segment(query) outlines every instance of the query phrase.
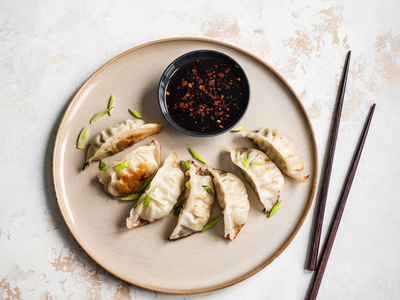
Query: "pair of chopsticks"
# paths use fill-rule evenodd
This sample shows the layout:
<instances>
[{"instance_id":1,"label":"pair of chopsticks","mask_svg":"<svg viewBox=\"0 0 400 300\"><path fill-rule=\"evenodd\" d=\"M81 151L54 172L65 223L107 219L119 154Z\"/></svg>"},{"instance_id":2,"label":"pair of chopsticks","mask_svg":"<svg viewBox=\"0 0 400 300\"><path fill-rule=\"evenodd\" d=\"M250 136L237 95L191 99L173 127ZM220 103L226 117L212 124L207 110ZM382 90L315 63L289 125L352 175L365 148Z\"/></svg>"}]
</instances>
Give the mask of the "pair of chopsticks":
<instances>
[{"instance_id":1,"label":"pair of chopsticks","mask_svg":"<svg viewBox=\"0 0 400 300\"><path fill-rule=\"evenodd\" d=\"M370 125L376 104L372 105L357 148L355 155L349 169L347 177L341 194L339 198L337 209L335 213L333 222L329 231L327 241L322 250L321 258L318 267L317 265L318 253L320 241L323 220L330 179L338 132L343 104L343 102L348 74L351 51L349 51L346 60L342 79L339 90L339 95L334 118L334 122L331 134L331 138L327 160L326 167L324 171L323 184L318 204L316 220L314 227L313 236L310 254L307 269L317 271L314 275L307 299L316 299L323 276L336 235L350 190L357 168Z\"/></svg>"}]
</instances>

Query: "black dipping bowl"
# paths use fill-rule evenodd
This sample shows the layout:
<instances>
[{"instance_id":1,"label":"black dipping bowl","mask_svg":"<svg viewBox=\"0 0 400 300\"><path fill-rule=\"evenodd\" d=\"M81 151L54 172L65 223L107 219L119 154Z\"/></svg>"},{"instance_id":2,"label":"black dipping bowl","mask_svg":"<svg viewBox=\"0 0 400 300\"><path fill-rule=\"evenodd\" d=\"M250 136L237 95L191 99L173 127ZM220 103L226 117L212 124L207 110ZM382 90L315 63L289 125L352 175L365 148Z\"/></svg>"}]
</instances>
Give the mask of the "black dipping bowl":
<instances>
[{"instance_id":1,"label":"black dipping bowl","mask_svg":"<svg viewBox=\"0 0 400 300\"><path fill-rule=\"evenodd\" d=\"M197 137L209 137L219 135L228 131L235 127L245 114L249 104L250 87L245 72L235 60L223 53L211 50L198 50L181 55L167 67L160 80L158 91L159 106L164 117L174 128L186 134ZM197 75L189 71L193 69L199 69L199 76L191 82L183 83L189 78ZM215 65L216 76L210 75L203 78L201 74L211 74L207 66ZM195 114L197 118L189 117L190 112ZM172 94L167 95L168 90L176 92ZM191 95L187 100L184 93ZM225 90L229 83L233 84ZM204 79L202 83L198 78ZM225 91L228 96L224 98Z\"/></svg>"}]
</instances>

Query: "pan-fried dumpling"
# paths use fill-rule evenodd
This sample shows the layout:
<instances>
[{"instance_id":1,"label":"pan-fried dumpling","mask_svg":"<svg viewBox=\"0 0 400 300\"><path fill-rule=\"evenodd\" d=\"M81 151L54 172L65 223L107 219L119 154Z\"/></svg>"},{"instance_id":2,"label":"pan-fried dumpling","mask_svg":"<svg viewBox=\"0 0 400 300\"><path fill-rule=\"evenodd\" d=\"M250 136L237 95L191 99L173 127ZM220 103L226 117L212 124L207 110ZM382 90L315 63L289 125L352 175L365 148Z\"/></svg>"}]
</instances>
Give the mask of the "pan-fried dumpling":
<instances>
[{"instance_id":1,"label":"pan-fried dumpling","mask_svg":"<svg viewBox=\"0 0 400 300\"><path fill-rule=\"evenodd\" d=\"M214 202L214 189L211 176L204 174L200 168L191 161L191 168L185 173L190 177L189 181L185 184L186 188L183 206L179 216L177 225L168 240L175 240L186 237L196 232L200 232L208 222Z\"/></svg>"},{"instance_id":2,"label":"pan-fried dumpling","mask_svg":"<svg viewBox=\"0 0 400 300\"><path fill-rule=\"evenodd\" d=\"M284 180L283 176L278 168L269 158L264 152L256 149L233 149L227 146L226 150L230 153L232 162L240 168L245 175L246 179L250 182L257 193L261 202L264 206L264 212L269 212L278 201L283 188Z\"/></svg>"},{"instance_id":3,"label":"pan-fried dumpling","mask_svg":"<svg viewBox=\"0 0 400 300\"><path fill-rule=\"evenodd\" d=\"M126 121L107 128L98 133L90 142L86 157L86 161L82 169L83 170L87 168L92 161L100 160L107 156L115 154L127 148L149 136L159 133L163 129L164 125L155 123L147 124L142 120L132 120L128 119Z\"/></svg>"},{"instance_id":4,"label":"pan-fried dumpling","mask_svg":"<svg viewBox=\"0 0 400 300\"><path fill-rule=\"evenodd\" d=\"M121 161L108 164L106 170L98 172L97 176L100 182L104 185L104 189L106 193L113 197L123 197L128 195L135 191L139 184L157 172L160 167L160 161L161 151L159 143L155 140L148 146L143 146L138 148L129 154Z\"/></svg>"},{"instance_id":5,"label":"pan-fried dumpling","mask_svg":"<svg viewBox=\"0 0 400 300\"><path fill-rule=\"evenodd\" d=\"M127 227L131 229L142 226L162 218L169 214L181 193L181 189L184 184L184 173L180 168L176 153L171 153L165 160L163 166L159 169L145 192L142 194L137 203L130 213L130 217L127 218L126 223Z\"/></svg>"},{"instance_id":6,"label":"pan-fried dumpling","mask_svg":"<svg viewBox=\"0 0 400 300\"><path fill-rule=\"evenodd\" d=\"M237 176L232 173L220 170L207 166L206 169L213 176L213 180L216 192L217 199L220 206L223 211L224 217L225 232L224 237L232 241L234 240L241 229L244 225L247 219L250 206L245 186L241 180Z\"/></svg>"},{"instance_id":7,"label":"pan-fried dumpling","mask_svg":"<svg viewBox=\"0 0 400 300\"><path fill-rule=\"evenodd\" d=\"M286 136L282 134L276 129L263 128L257 132L246 133L245 136L253 140L254 143L271 158L283 173L301 182L305 182L309 176L304 176L304 164L303 159L298 149L293 142L293 141Z\"/></svg>"}]
</instances>

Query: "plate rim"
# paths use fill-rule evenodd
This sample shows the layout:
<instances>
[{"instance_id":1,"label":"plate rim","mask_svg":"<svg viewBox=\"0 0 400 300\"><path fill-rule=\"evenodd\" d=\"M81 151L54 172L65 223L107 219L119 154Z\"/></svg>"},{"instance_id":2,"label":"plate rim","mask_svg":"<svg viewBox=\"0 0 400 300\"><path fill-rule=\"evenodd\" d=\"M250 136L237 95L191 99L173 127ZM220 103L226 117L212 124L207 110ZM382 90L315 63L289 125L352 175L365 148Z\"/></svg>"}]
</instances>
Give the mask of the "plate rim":
<instances>
[{"instance_id":1,"label":"plate rim","mask_svg":"<svg viewBox=\"0 0 400 300\"><path fill-rule=\"evenodd\" d=\"M105 270L111 274L128 283L138 287L157 292L186 295L203 293L216 291L236 284L245 280L259 272L275 260L288 246L293 240L302 226L307 217L313 201L316 190L318 175L318 150L314 131L311 122L305 109L297 94L287 81L274 68L257 56L237 46L217 40L207 38L195 37L175 37L169 38L159 39L136 46L121 53L105 63L98 69L87 79L73 96L64 112L62 119L58 127L53 149L52 168L52 173L53 185L58 206L64 221L68 229L76 241L86 254ZM228 282L203 288L197 288L188 290L161 288L135 282L112 268L104 265L101 259L91 251L88 248L85 242L78 236L68 218L68 213L61 200L62 196L59 190L56 175L57 155L59 154L57 150L60 145L60 141L61 129L65 127L66 119L75 103L82 92L91 82L98 75L107 67L125 56L140 49L158 44L173 42L181 42L184 41L195 41L211 43L221 45L233 49L246 55L257 61L266 67L276 75L286 86L294 96L304 114L305 119L311 133L313 143L312 147L315 157L313 171L315 175L309 199L304 213L299 222L289 237L273 255L259 266L247 273L236 279L231 280Z\"/></svg>"}]
</instances>

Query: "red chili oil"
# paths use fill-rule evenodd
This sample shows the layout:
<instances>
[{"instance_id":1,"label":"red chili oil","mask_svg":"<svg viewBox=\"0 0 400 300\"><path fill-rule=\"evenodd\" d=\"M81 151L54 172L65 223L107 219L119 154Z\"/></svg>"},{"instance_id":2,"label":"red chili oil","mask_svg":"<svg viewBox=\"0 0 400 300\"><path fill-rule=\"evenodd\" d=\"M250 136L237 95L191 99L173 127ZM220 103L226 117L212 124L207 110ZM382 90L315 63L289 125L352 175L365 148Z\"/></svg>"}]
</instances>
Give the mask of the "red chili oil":
<instances>
[{"instance_id":1,"label":"red chili oil","mask_svg":"<svg viewBox=\"0 0 400 300\"><path fill-rule=\"evenodd\" d=\"M211 133L221 131L230 126L238 119L241 110L246 104L246 95L243 94L244 90L244 85L240 73L234 68L222 61L208 58L201 58L182 66L177 70L171 78L167 87L166 98L166 102L169 113L172 119L179 125L184 128L193 132L204 133Z\"/></svg>"}]
</instances>

